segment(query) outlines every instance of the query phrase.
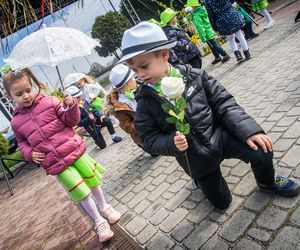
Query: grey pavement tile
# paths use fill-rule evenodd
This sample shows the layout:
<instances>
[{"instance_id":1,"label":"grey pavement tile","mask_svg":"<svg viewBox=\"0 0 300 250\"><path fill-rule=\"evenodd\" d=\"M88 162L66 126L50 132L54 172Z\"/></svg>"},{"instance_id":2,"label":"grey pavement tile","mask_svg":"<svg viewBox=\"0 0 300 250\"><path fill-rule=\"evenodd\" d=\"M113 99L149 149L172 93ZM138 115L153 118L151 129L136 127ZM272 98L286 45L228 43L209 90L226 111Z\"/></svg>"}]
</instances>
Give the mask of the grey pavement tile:
<instances>
[{"instance_id":1,"label":"grey pavement tile","mask_svg":"<svg viewBox=\"0 0 300 250\"><path fill-rule=\"evenodd\" d=\"M202 201L201 201L196 208L190 211L187 217L187 218L190 222L197 223L198 223L205 219L212 209L214 209L213 205L206 199Z\"/></svg>"},{"instance_id":2,"label":"grey pavement tile","mask_svg":"<svg viewBox=\"0 0 300 250\"><path fill-rule=\"evenodd\" d=\"M187 210L182 208L178 208L173 212L165 219L164 220L159 226L159 227L163 232L167 233L169 232L178 224L187 216L188 212Z\"/></svg>"},{"instance_id":3,"label":"grey pavement tile","mask_svg":"<svg viewBox=\"0 0 300 250\"><path fill-rule=\"evenodd\" d=\"M267 209L260 214L256 221L257 225L260 227L270 230L275 230L277 229L283 224L287 217L288 213L287 211L284 211L274 207L268 207Z\"/></svg>"},{"instance_id":4,"label":"grey pavement tile","mask_svg":"<svg viewBox=\"0 0 300 250\"><path fill-rule=\"evenodd\" d=\"M300 155L300 146L296 145L295 146L291 146L293 147L289 149L282 159L282 162L286 164L287 166L292 167L297 167L299 165L300 161L300 157L295 157Z\"/></svg>"},{"instance_id":5,"label":"grey pavement tile","mask_svg":"<svg viewBox=\"0 0 300 250\"><path fill-rule=\"evenodd\" d=\"M131 235L135 236L139 233L147 226L147 222L142 219L138 217L134 217L130 222L126 224L125 228Z\"/></svg>"},{"instance_id":6,"label":"grey pavement tile","mask_svg":"<svg viewBox=\"0 0 300 250\"><path fill-rule=\"evenodd\" d=\"M287 226L285 227L284 227L280 230L279 234L277 234L275 238L268 247L269 250L273 250L292 249L299 249L299 246L300 232L299 228Z\"/></svg>"},{"instance_id":7,"label":"grey pavement tile","mask_svg":"<svg viewBox=\"0 0 300 250\"><path fill-rule=\"evenodd\" d=\"M300 136L300 131L299 126L300 128L300 122L295 122L283 135L284 138L299 138Z\"/></svg>"},{"instance_id":8,"label":"grey pavement tile","mask_svg":"<svg viewBox=\"0 0 300 250\"><path fill-rule=\"evenodd\" d=\"M245 176L238 184L234 189L233 192L234 193L238 195L245 196L249 195L253 190L257 187L255 179L252 172L251 172Z\"/></svg>"},{"instance_id":9,"label":"grey pavement tile","mask_svg":"<svg viewBox=\"0 0 300 250\"><path fill-rule=\"evenodd\" d=\"M144 245L157 233L157 229L153 226L151 225L147 225L137 236L136 238L139 243L143 245Z\"/></svg>"},{"instance_id":10,"label":"grey pavement tile","mask_svg":"<svg viewBox=\"0 0 300 250\"><path fill-rule=\"evenodd\" d=\"M270 194L259 191L252 193L250 197L248 198L244 204L244 208L245 207L251 210L258 211L259 211L265 207L269 202L271 198L271 196Z\"/></svg>"},{"instance_id":11,"label":"grey pavement tile","mask_svg":"<svg viewBox=\"0 0 300 250\"><path fill-rule=\"evenodd\" d=\"M299 195L295 197L289 198L291 197L285 197L277 195L276 195L272 201L272 203L275 207L276 206L283 208L290 209L294 207L299 203L300 197Z\"/></svg>"},{"instance_id":12,"label":"grey pavement tile","mask_svg":"<svg viewBox=\"0 0 300 250\"><path fill-rule=\"evenodd\" d=\"M172 248L175 244L175 242L169 237L159 232L154 236L154 237L150 239L149 243L147 245L147 249L150 250L156 250L161 249L168 250Z\"/></svg>"},{"instance_id":13,"label":"grey pavement tile","mask_svg":"<svg viewBox=\"0 0 300 250\"><path fill-rule=\"evenodd\" d=\"M173 211L178 207L190 196L191 192L185 188L181 190L172 198L165 204L165 208L171 211Z\"/></svg>"},{"instance_id":14,"label":"grey pavement tile","mask_svg":"<svg viewBox=\"0 0 300 250\"><path fill-rule=\"evenodd\" d=\"M193 224L185 220L184 220L178 224L172 231L170 235L170 236L178 242L181 242L186 236L190 234L190 233L194 228Z\"/></svg>"},{"instance_id":15,"label":"grey pavement tile","mask_svg":"<svg viewBox=\"0 0 300 250\"><path fill-rule=\"evenodd\" d=\"M222 228L218 234L221 237L226 240L230 242L232 242L236 241L239 237L243 235L248 227L253 221L255 217L255 214L245 210L241 210L237 211Z\"/></svg>"},{"instance_id":16,"label":"grey pavement tile","mask_svg":"<svg viewBox=\"0 0 300 250\"><path fill-rule=\"evenodd\" d=\"M300 206L298 206L296 210L294 210L290 218L290 221L294 224L298 226L300 226Z\"/></svg>"},{"instance_id":17,"label":"grey pavement tile","mask_svg":"<svg viewBox=\"0 0 300 250\"><path fill-rule=\"evenodd\" d=\"M243 162L238 163L231 171L230 174L233 175L241 177L246 175L250 170L251 168L250 169L250 164L247 164Z\"/></svg>"},{"instance_id":18,"label":"grey pavement tile","mask_svg":"<svg viewBox=\"0 0 300 250\"><path fill-rule=\"evenodd\" d=\"M253 249L257 250L262 249L262 246L261 246L257 243L254 241L252 241L248 239L241 239L243 240L239 241L235 247L233 247L233 250L253 250Z\"/></svg>"},{"instance_id":19,"label":"grey pavement tile","mask_svg":"<svg viewBox=\"0 0 300 250\"><path fill-rule=\"evenodd\" d=\"M155 188L147 197L148 200L150 201L154 201L160 196L164 193L165 193L168 188L169 188L170 184L166 183L162 183L161 185L155 187Z\"/></svg>"},{"instance_id":20,"label":"grey pavement tile","mask_svg":"<svg viewBox=\"0 0 300 250\"><path fill-rule=\"evenodd\" d=\"M221 240L215 235L216 236L214 236L207 241L201 248L201 250L225 250L229 249L229 245L225 242Z\"/></svg>"},{"instance_id":21,"label":"grey pavement tile","mask_svg":"<svg viewBox=\"0 0 300 250\"><path fill-rule=\"evenodd\" d=\"M264 230L257 228L253 228L249 229L249 230L247 234L251 237L259 241L264 242L268 242L271 238L271 234L268 232Z\"/></svg>"},{"instance_id":22,"label":"grey pavement tile","mask_svg":"<svg viewBox=\"0 0 300 250\"><path fill-rule=\"evenodd\" d=\"M155 178L154 179L152 182L153 185L157 186L163 183L167 177L167 175L163 174L161 174Z\"/></svg>"},{"instance_id":23,"label":"grey pavement tile","mask_svg":"<svg viewBox=\"0 0 300 250\"><path fill-rule=\"evenodd\" d=\"M195 227L194 231L191 232L187 238L185 238L183 242L184 246L188 248L188 249L195 250L200 248L215 234L218 229L218 225L215 223L211 222L207 220L203 220L197 227Z\"/></svg>"},{"instance_id":24,"label":"grey pavement tile","mask_svg":"<svg viewBox=\"0 0 300 250\"><path fill-rule=\"evenodd\" d=\"M151 217L149 221L151 221L149 222L156 226L160 224L170 213L169 211L164 208L159 209L152 217Z\"/></svg>"}]
</instances>

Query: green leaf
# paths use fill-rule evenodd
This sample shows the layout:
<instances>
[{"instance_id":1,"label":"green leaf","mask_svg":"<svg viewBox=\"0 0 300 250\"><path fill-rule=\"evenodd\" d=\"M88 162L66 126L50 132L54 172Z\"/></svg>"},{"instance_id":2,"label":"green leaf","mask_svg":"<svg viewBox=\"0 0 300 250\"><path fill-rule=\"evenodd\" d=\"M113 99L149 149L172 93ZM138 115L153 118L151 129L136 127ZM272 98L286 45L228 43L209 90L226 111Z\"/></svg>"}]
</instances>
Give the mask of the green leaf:
<instances>
[{"instance_id":1,"label":"green leaf","mask_svg":"<svg viewBox=\"0 0 300 250\"><path fill-rule=\"evenodd\" d=\"M190 133L190 125L187 123L183 123L178 121L175 125L176 125L176 129L182 133L186 135Z\"/></svg>"},{"instance_id":2,"label":"green leaf","mask_svg":"<svg viewBox=\"0 0 300 250\"><path fill-rule=\"evenodd\" d=\"M177 122L177 118L175 117L170 117L166 118L166 121L169 123L176 123Z\"/></svg>"},{"instance_id":3,"label":"green leaf","mask_svg":"<svg viewBox=\"0 0 300 250\"><path fill-rule=\"evenodd\" d=\"M178 115L178 119L181 121L183 121L185 112L184 111L183 109L181 112L180 110L180 113Z\"/></svg>"},{"instance_id":4,"label":"green leaf","mask_svg":"<svg viewBox=\"0 0 300 250\"><path fill-rule=\"evenodd\" d=\"M169 114L172 116L177 118L178 120L178 117L176 113L172 110L169 110Z\"/></svg>"},{"instance_id":5,"label":"green leaf","mask_svg":"<svg viewBox=\"0 0 300 250\"><path fill-rule=\"evenodd\" d=\"M175 108L173 104L169 102L166 102L161 105L161 106L163 110L167 113L169 113L170 110L174 110Z\"/></svg>"},{"instance_id":6,"label":"green leaf","mask_svg":"<svg viewBox=\"0 0 300 250\"><path fill-rule=\"evenodd\" d=\"M186 106L186 100L182 97L180 97L176 102L176 108L179 110L183 110Z\"/></svg>"}]
</instances>

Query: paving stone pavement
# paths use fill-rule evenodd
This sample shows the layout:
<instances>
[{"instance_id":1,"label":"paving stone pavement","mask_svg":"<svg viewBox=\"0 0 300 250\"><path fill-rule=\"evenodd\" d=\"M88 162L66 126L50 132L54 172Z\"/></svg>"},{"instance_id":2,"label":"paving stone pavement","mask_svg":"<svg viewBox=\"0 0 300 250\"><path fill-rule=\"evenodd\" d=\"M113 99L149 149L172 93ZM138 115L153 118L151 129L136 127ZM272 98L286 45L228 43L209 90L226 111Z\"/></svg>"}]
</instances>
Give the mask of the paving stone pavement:
<instances>
[{"instance_id":1,"label":"paving stone pavement","mask_svg":"<svg viewBox=\"0 0 300 250\"><path fill-rule=\"evenodd\" d=\"M153 158L134 145L130 138L117 128L118 133L124 134L124 141L117 144L111 144L108 134L104 134L109 146L100 152L89 140L87 144L90 152L107 170L105 174L103 187L108 202L123 214L119 224L142 245L149 250L174 249L300 249L300 197L289 199L260 192L256 186L249 165L234 159L222 162L222 171L233 193L232 205L226 210L214 209L200 190L196 189L190 179L181 169L172 156ZM278 174L288 176L300 182L300 69L300 23L294 24L295 11L300 9L298 1L274 16L276 24L272 29L263 32L260 24L258 31L261 35L248 43L253 56L251 60L237 64L234 59L223 65L210 66L211 56L204 57L204 68L217 79L235 96L237 100L250 114L254 116L274 141L275 167ZM0 249L100 249L91 221L87 216L82 216L81 208L71 202L63 189L54 177L45 175L42 169L24 170L11 181L16 195L10 196L4 181L0 182ZM284 15L288 9L292 15ZM227 43L224 48L229 51Z\"/></svg>"}]
</instances>

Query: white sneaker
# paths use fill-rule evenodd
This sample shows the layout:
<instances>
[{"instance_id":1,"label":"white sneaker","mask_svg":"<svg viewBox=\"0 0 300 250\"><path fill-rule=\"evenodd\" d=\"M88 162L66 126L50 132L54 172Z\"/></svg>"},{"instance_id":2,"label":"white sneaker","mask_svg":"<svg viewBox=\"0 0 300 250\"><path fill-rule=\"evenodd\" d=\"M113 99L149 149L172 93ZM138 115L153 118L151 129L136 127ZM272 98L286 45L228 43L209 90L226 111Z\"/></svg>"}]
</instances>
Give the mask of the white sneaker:
<instances>
[{"instance_id":1,"label":"white sneaker","mask_svg":"<svg viewBox=\"0 0 300 250\"><path fill-rule=\"evenodd\" d=\"M120 220L121 215L120 213L111 207L112 206L108 204L107 203L103 209L100 209L100 213L103 217L107 219L109 223L113 224Z\"/></svg>"},{"instance_id":2,"label":"white sneaker","mask_svg":"<svg viewBox=\"0 0 300 250\"><path fill-rule=\"evenodd\" d=\"M107 220L102 217L95 221L95 228L97 232L99 239L100 242L104 242L108 240L113 237L114 234L112 230L111 232L110 226L107 221Z\"/></svg>"},{"instance_id":3,"label":"white sneaker","mask_svg":"<svg viewBox=\"0 0 300 250\"><path fill-rule=\"evenodd\" d=\"M268 24L267 22L264 28L264 30L266 30L270 28L274 25L274 22L269 22Z\"/></svg>"}]
</instances>

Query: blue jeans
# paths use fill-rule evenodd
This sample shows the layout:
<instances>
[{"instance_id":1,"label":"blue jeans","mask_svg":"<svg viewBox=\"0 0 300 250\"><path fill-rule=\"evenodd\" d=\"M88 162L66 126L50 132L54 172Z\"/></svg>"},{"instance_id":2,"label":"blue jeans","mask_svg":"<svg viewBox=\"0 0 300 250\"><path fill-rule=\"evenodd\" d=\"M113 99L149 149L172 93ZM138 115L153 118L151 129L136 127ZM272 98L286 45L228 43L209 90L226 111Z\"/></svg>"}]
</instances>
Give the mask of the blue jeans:
<instances>
[{"instance_id":1,"label":"blue jeans","mask_svg":"<svg viewBox=\"0 0 300 250\"><path fill-rule=\"evenodd\" d=\"M217 39L211 39L206 41L210 48L211 48L213 55L217 58L221 57L219 56L222 55L223 57L227 56L227 54L224 49L220 46L216 40Z\"/></svg>"}]
</instances>

